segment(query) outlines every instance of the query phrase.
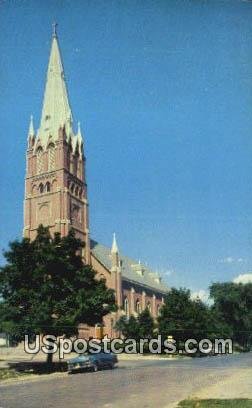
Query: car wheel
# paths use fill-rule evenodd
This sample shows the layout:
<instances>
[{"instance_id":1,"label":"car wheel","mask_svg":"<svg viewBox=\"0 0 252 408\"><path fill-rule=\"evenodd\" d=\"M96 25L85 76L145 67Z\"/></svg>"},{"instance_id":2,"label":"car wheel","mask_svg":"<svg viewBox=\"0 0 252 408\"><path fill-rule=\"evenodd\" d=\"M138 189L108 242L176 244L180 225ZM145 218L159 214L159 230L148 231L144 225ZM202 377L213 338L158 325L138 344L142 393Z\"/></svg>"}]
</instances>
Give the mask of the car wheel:
<instances>
[{"instance_id":1,"label":"car wheel","mask_svg":"<svg viewBox=\"0 0 252 408\"><path fill-rule=\"evenodd\" d=\"M98 371L98 367L95 363L93 366L93 372L97 372Z\"/></svg>"},{"instance_id":2,"label":"car wheel","mask_svg":"<svg viewBox=\"0 0 252 408\"><path fill-rule=\"evenodd\" d=\"M111 369L114 369L114 365L113 362L110 366Z\"/></svg>"}]
</instances>

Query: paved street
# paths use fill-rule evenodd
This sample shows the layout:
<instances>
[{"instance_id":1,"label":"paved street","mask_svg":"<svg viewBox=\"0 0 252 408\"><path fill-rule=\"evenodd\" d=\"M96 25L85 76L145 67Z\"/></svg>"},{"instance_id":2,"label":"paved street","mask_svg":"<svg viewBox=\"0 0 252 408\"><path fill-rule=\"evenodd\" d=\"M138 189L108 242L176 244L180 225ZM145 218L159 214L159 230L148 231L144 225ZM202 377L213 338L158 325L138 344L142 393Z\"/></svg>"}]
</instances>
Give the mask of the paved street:
<instances>
[{"instance_id":1,"label":"paved street","mask_svg":"<svg viewBox=\"0 0 252 408\"><path fill-rule=\"evenodd\" d=\"M164 360L122 361L117 369L91 373L77 374L60 378L53 378L48 377L34 381L28 381L4 385L0 385L0 408L6 408L48 408L52 407L71 408L87 407L102 408L121 408L172 407L178 401L207 387L227 381L231 376L244 370L252 367L252 353L248 354L228 356L178 360Z\"/></svg>"}]
</instances>

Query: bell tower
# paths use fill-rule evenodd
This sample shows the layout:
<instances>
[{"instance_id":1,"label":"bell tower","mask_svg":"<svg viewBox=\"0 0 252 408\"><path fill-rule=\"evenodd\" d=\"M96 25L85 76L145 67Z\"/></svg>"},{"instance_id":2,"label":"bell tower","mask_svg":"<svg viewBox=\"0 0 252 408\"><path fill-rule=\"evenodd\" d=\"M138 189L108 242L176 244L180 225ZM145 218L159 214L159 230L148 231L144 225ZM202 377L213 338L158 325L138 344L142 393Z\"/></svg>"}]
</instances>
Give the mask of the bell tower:
<instances>
[{"instance_id":1,"label":"bell tower","mask_svg":"<svg viewBox=\"0 0 252 408\"><path fill-rule=\"evenodd\" d=\"M87 184L86 183L84 145L79 122L77 133L73 129L73 118L68 96L63 67L56 30L56 25L54 23L51 49L48 67L40 126L36 134L34 130L33 117L31 117L28 135L28 144L26 156L26 167L24 213L24 236L34 239L38 225L42 224L49 227L51 233L58 232L63 236L67 234L70 229L74 229L77 238L81 239L85 244L83 255L86 262L90 263L89 223L88 218Z\"/></svg>"}]
</instances>

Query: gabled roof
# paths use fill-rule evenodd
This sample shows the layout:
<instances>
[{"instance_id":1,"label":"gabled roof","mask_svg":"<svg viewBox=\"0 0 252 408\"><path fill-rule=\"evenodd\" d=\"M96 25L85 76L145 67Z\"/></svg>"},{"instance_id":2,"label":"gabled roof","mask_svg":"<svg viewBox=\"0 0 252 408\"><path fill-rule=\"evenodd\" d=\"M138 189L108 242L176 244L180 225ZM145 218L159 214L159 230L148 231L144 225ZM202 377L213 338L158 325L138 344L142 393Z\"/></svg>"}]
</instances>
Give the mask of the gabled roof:
<instances>
[{"instance_id":1,"label":"gabled roof","mask_svg":"<svg viewBox=\"0 0 252 408\"><path fill-rule=\"evenodd\" d=\"M119 253L119 257L121 264L122 279L128 280L164 293L168 291L169 289L159 278L158 274L152 271L144 265L141 264L134 260ZM109 270L111 270L112 265L111 260L112 262L111 253L111 249L91 239L91 251L95 258Z\"/></svg>"}]
</instances>

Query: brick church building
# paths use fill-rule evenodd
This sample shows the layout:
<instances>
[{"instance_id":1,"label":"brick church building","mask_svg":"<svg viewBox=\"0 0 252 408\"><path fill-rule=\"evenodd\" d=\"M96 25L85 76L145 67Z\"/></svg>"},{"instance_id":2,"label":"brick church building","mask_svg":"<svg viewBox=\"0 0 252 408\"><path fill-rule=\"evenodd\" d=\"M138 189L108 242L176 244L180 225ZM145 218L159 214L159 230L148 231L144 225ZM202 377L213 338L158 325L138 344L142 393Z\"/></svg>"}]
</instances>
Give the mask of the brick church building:
<instances>
[{"instance_id":1,"label":"brick church building","mask_svg":"<svg viewBox=\"0 0 252 408\"><path fill-rule=\"evenodd\" d=\"M27 159L25 185L24 218L24 236L34 239L38 225L42 224L49 227L51 233L58 232L63 236L67 234L70 229L74 229L77 237L84 241L83 258L86 263L92 265L98 276L106 280L107 286L115 290L118 312L109 315L104 318L104 333L114 337L114 324L122 314L137 314L145 308L149 309L154 318L158 315L164 297L168 289L162 282L160 276L142 264L121 254L118 248L115 235L114 235L111 249L89 238L89 213L87 189L85 166L85 158L83 138L79 122L76 135L73 126L73 118L68 96L64 73L55 25L53 35L46 82L40 126L36 134L34 130L33 120L31 116L28 138ZM97 332L96 328L84 326L80 326L80 334L85 337L96 336Z\"/></svg>"}]
</instances>

